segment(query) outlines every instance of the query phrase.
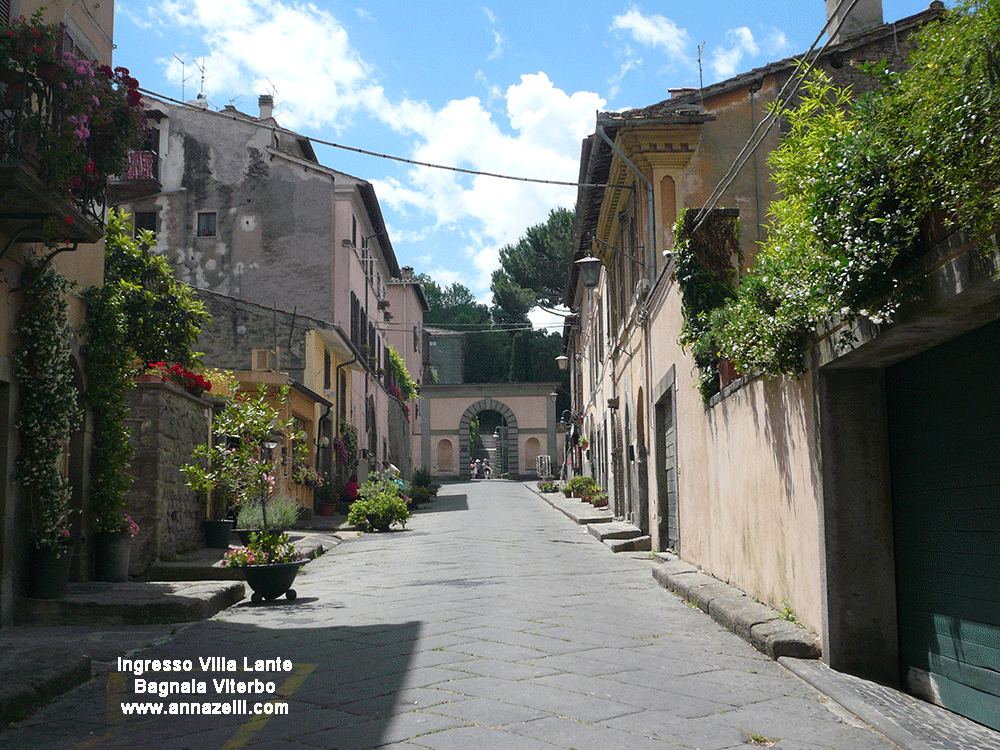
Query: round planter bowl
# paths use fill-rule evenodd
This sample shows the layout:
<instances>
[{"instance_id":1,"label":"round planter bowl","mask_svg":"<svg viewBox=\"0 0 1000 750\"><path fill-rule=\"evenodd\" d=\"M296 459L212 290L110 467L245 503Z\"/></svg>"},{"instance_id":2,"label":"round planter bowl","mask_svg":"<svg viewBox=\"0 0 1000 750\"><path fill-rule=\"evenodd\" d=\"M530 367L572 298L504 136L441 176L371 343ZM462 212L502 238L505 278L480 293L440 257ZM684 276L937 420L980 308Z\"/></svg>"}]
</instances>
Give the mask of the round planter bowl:
<instances>
[{"instance_id":1,"label":"round planter bowl","mask_svg":"<svg viewBox=\"0 0 1000 750\"><path fill-rule=\"evenodd\" d=\"M301 560L292 562L255 566L245 566L241 568L247 583L253 592L251 600L255 603L265 600L272 600L284 595L290 602L296 598L296 592L291 587L299 569L307 561Z\"/></svg>"},{"instance_id":2,"label":"round planter bowl","mask_svg":"<svg viewBox=\"0 0 1000 750\"><path fill-rule=\"evenodd\" d=\"M318 506L318 514L325 517L337 515L338 504L329 502L320 502Z\"/></svg>"}]
</instances>

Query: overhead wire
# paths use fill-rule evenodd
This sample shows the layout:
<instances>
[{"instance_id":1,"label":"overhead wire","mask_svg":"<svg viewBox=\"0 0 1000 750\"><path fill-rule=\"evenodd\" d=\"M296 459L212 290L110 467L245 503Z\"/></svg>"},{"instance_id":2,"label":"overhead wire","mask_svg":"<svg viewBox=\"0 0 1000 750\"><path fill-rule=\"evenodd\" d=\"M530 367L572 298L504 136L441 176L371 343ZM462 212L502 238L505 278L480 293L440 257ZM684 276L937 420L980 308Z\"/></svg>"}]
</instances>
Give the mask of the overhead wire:
<instances>
[{"instance_id":1,"label":"overhead wire","mask_svg":"<svg viewBox=\"0 0 1000 750\"><path fill-rule=\"evenodd\" d=\"M269 131L308 141L313 144L321 145L382 159L423 167L476 176L480 176L529 183L571 187L612 188L621 188L632 189L627 185L612 185L601 183L587 183L518 176L426 162L343 144L302 134L276 125L268 125L231 114L225 111L219 111L198 106L140 87L140 92L160 100L165 101L190 109L256 126Z\"/></svg>"},{"instance_id":2,"label":"overhead wire","mask_svg":"<svg viewBox=\"0 0 1000 750\"><path fill-rule=\"evenodd\" d=\"M850 0L850 5L845 13L841 16L835 29L830 33L827 41L810 61L809 56L830 25L830 15L812 44L799 62L795 72L790 76L776 96L776 105L771 114L759 123L730 167L712 192L699 212L699 219L691 233L695 234L705 222L709 213L716 206L749 159L759 147L812 69L828 47L859 0ZM837 16L848 0L840 0L832 16ZM782 98L787 88L795 80L794 86L786 98ZM766 122L767 126L758 139L757 135ZM808 60L805 69L800 73L803 63Z\"/></svg>"}]
</instances>

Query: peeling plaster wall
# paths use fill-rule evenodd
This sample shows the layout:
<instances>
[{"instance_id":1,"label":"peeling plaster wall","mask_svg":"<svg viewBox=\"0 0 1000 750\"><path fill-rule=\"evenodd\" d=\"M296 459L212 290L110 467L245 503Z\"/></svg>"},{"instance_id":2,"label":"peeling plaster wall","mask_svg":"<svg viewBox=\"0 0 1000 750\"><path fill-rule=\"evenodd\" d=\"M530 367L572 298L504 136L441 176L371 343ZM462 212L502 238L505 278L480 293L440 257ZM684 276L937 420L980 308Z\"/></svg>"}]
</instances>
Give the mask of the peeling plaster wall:
<instances>
[{"instance_id":1,"label":"peeling plaster wall","mask_svg":"<svg viewBox=\"0 0 1000 750\"><path fill-rule=\"evenodd\" d=\"M159 217L156 251L167 255L179 279L190 285L269 307L275 306L325 320L333 319L332 256L335 235L334 178L329 169L308 164L296 147L283 146L292 152L286 156L273 149L273 132L242 116L232 117L162 104L168 116L160 127L168 131L166 152L161 154L163 191L157 196L140 200L125 208L134 211L156 211ZM198 236L198 213L216 213L217 236Z\"/></svg>"}]
</instances>

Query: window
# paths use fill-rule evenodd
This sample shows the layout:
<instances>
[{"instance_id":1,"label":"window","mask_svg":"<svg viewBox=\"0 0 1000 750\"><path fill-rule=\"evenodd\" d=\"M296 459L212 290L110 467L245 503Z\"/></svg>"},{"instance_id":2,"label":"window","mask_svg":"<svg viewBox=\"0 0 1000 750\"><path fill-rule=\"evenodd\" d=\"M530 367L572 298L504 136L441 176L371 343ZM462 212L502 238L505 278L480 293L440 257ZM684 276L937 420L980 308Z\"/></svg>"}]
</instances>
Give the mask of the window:
<instances>
[{"instance_id":1,"label":"window","mask_svg":"<svg viewBox=\"0 0 1000 750\"><path fill-rule=\"evenodd\" d=\"M202 237L215 237L217 234L217 227L216 212L199 212L197 215L197 236Z\"/></svg>"},{"instance_id":2,"label":"window","mask_svg":"<svg viewBox=\"0 0 1000 750\"><path fill-rule=\"evenodd\" d=\"M157 212L134 212L133 220L134 233L136 237L143 230L149 230L155 234L157 227Z\"/></svg>"},{"instance_id":3,"label":"window","mask_svg":"<svg viewBox=\"0 0 1000 750\"><path fill-rule=\"evenodd\" d=\"M332 364L330 352L324 346L324 389L328 392L332 386L331 378Z\"/></svg>"}]
</instances>

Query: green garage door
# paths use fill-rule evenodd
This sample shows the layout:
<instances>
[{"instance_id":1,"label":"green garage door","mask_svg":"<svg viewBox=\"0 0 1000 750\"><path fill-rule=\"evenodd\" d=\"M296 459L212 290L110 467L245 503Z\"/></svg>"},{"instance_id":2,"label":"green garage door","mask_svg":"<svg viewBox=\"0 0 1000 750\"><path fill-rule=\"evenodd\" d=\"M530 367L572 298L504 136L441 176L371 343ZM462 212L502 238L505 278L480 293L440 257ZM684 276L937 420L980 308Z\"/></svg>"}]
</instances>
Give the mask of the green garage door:
<instances>
[{"instance_id":1,"label":"green garage door","mask_svg":"<svg viewBox=\"0 0 1000 750\"><path fill-rule=\"evenodd\" d=\"M1000 419L1000 322L995 322L890 368L887 374L901 666L903 683L958 713L1000 730Z\"/></svg>"}]
</instances>

